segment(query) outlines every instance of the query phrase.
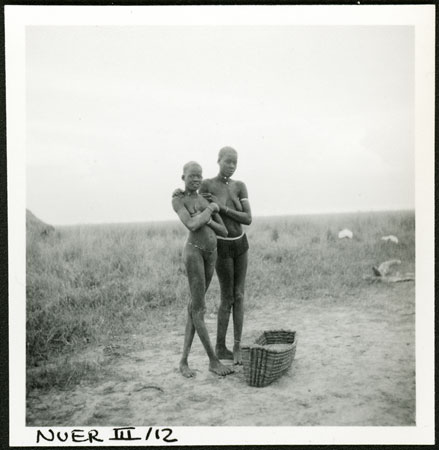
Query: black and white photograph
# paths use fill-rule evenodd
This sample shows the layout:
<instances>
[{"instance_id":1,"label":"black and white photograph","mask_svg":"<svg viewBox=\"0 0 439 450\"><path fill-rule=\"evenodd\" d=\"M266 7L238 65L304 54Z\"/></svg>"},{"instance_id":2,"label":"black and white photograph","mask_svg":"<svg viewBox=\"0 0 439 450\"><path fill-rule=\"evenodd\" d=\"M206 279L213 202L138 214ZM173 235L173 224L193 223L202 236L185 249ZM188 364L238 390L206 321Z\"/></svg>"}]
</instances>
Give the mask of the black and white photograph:
<instances>
[{"instance_id":1,"label":"black and white photograph","mask_svg":"<svg viewBox=\"0 0 439 450\"><path fill-rule=\"evenodd\" d=\"M10 307L11 445L79 445L162 445L342 443L425 444L434 443L434 305L433 280L434 52L434 5L348 6L76 6L10 6L5 8Z\"/></svg>"}]
</instances>

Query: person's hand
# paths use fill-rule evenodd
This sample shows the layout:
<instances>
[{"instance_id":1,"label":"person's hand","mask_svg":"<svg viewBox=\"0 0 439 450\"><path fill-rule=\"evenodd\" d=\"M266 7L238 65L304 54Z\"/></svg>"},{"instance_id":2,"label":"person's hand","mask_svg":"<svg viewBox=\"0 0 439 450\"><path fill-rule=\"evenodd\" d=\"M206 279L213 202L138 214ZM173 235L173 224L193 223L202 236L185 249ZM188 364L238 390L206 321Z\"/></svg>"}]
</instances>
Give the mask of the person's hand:
<instances>
[{"instance_id":1,"label":"person's hand","mask_svg":"<svg viewBox=\"0 0 439 450\"><path fill-rule=\"evenodd\" d=\"M172 198L182 198L184 195L184 191L179 188L178 188L174 190L172 194Z\"/></svg>"},{"instance_id":2,"label":"person's hand","mask_svg":"<svg viewBox=\"0 0 439 450\"><path fill-rule=\"evenodd\" d=\"M216 196L214 194L208 193L201 193L201 197L202 196L207 200L210 202L214 202L218 204L218 200Z\"/></svg>"},{"instance_id":3,"label":"person's hand","mask_svg":"<svg viewBox=\"0 0 439 450\"><path fill-rule=\"evenodd\" d=\"M219 212L220 210L220 208L217 203L213 202L211 202L208 207L208 208L212 210L212 213Z\"/></svg>"},{"instance_id":4,"label":"person's hand","mask_svg":"<svg viewBox=\"0 0 439 450\"><path fill-rule=\"evenodd\" d=\"M220 211L225 208L219 201L217 197L213 194L209 193L202 193L201 195L207 200L211 203L216 203L219 208L219 212Z\"/></svg>"}]
</instances>

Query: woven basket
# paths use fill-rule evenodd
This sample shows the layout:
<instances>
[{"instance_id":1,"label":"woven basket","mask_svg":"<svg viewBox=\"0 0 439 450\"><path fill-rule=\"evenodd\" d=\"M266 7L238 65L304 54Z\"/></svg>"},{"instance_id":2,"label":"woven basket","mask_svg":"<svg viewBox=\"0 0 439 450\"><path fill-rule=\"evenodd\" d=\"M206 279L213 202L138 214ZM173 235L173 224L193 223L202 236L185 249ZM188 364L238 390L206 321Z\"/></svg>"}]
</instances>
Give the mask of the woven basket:
<instances>
[{"instance_id":1,"label":"woven basket","mask_svg":"<svg viewBox=\"0 0 439 450\"><path fill-rule=\"evenodd\" d=\"M245 377L246 381L250 386L263 387L271 383L285 373L291 365L295 355L297 341L296 332L287 330L274 330L270 331L264 331L252 345L242 346L242 357ZM274 344L285 344L276 347Z\"/></svg>"}]
</instances>

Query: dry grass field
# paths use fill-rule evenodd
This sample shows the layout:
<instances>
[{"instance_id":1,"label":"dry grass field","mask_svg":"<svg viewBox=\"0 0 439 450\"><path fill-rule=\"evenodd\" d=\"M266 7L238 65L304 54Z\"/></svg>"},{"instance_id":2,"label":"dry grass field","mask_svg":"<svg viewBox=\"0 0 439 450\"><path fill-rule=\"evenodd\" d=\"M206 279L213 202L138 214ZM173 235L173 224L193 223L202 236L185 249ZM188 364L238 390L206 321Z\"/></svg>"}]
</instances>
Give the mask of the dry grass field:
<instances>
[{"instance_id":1,"label":"dry grass field","mask_svg":"<svg viewBox=\"0 0 439 450\"><path fill-rule=\"evenodd\" d=\"M220 378L207 371L207 358L197 337L194 342L190 363L197 371L197 378L188 380L180 376L177 369L182 347L188 288L181 257L186 231L179 222L140 224L58 227L54 233L42 237L36 230L27 229L27 379L27 426L128 425L250 425L415 425L415 282L387 283L370 280L373 266L395 257L403 262L396 269L402 273L415 271L415 212L388 212L263 218L256 218L247 230L250 246L243 342L251 342L263 329L288 328L298 331L298 345L295 361L287 374L266 388L253 388L246 385L241 366L231 376ZM206 319L212 341L215 337L219 290L218 282L215 275L207 296ZM344 227L354 232L353 239L338 239L337 234ZM384 242L380 237L391 234L397 236L400 243Z\"/></svg>"}]
</instances>

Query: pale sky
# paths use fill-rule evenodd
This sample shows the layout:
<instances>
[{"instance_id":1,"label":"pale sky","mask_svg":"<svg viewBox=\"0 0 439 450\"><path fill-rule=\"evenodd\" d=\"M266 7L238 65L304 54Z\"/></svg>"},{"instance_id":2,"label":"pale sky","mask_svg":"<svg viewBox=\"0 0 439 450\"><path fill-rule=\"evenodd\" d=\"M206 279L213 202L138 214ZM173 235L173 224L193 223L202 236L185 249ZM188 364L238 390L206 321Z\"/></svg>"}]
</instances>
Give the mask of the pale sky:
<instances>
[{"instance_id":1,"label":"pale sky","mask_svg":"<svg viewBox=\"0 0 439 450\"><path fill-rule=\"evenodd\" d=\"M26 102L27 207L42 219L55 225L66 224L165 220L177 218L171 207L171 194L175 187L183 187L181 179L182 166L189 160L196 160L202 165L205 178L217 175L217 150L226 145L234 146L239 153L238 168L234 177L246 183L254 216L317 212L358 211L414 208L414 28L407 26L208 26L33 27L26 28Z\"/></svg>"}]
</instances>

